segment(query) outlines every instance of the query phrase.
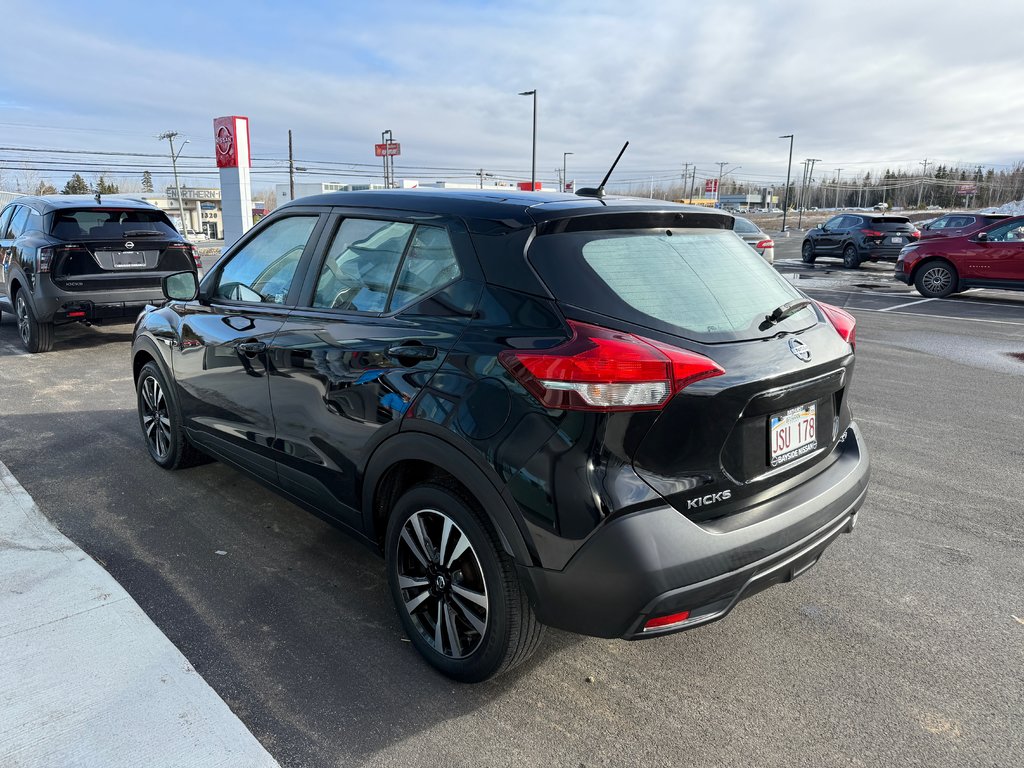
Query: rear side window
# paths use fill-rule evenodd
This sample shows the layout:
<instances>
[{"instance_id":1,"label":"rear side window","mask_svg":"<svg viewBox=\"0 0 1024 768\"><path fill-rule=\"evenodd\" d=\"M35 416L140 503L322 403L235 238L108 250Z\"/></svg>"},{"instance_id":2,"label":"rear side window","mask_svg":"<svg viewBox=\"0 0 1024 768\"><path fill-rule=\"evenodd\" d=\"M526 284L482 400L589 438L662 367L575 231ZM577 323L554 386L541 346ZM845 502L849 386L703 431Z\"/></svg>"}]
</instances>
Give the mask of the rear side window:
<instances>
[{"instance_id":1,"label":"rear side window","mask_svg":"<svg viewBox=\"0 0 1024 768\"><path fill-rule=\"evenodd\" d=\"M761 329L764 318L779 306L802 296L755 252L730 233L717 230L662 230L658 231L610 231L551 235L537 238L530 250L530 260L559 301L568 305L704 342L730 341L760 338L786 330L800 330L816 323L814 311L805 308L779 324Z\"/></svg>"},{"instance_id":2,"label":"rear side window","mask_svg":"<svg viewBox=\"0 0 1024 768\"><path fill-rule=\"evenodd\" d=\"M156 210L96 207L58 211L54 214L51 234L58 239L69 241L85 239L122 239L136 237L177 237L177 232L163 213Z\"/></svg>"},{"instance_id":3,"label":"rear side window","mask_svg":"<svg viewBox=\"0 0 1024 768\"><path fill-rule=\"evenodd\" d=\"M736 217L733 229L735 232L743 234L755 234L759 232L759 228L750 221L741 217Z\"/></svg>"},{"instance_id":4,"label":"rear side window","mask_svg":"<svg viewBox=\"0 0 1024 768\"><path fill-rule=\"evenodd\" d=\"M319 276L313 303L313 307L377 313L384 312L394 278L414 227L408 223L350 218L343 221L334 238Z\"/></svg>"}]
</instances>

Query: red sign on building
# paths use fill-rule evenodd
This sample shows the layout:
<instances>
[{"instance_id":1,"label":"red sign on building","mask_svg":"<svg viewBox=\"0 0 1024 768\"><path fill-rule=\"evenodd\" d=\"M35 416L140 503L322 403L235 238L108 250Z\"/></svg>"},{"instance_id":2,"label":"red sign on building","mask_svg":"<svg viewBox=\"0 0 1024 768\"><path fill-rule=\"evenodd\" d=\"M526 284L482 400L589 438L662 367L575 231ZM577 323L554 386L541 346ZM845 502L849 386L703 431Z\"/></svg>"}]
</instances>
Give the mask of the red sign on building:
<instances>
[{"instance_id":1,"label":"red sign on building","mask_svg":"<svg viewBox=\"0 0 1024 768\"><path fill-rule=\"evenodd\" d=\"M521 191L542 191L542 182L518 182L518 189Z\"/></svg>"},{"instance_id":2,"label":"red sign on building","mask_svg":"<svg viewBox=\"0 0 1024 768\"><path fill-rule=\"evenodd\" d=\"M375 143L375 156L380 157L388 157L397 156L401 155L399 142Z\"/></svg>"}]
</instances>

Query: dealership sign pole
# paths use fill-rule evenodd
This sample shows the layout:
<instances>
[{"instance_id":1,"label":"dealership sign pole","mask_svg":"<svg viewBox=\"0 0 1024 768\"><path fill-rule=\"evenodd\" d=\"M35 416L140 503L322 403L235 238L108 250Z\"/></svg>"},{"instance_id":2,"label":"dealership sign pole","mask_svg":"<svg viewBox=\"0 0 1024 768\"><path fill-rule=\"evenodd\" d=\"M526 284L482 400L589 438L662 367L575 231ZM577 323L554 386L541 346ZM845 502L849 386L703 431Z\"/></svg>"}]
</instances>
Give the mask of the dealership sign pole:
<instances>
[{"instance_id":1,"label":"dealership sign pole","mask_svg":"<svg viewBox=\"0 0 1024 768\"><path fill-rule=\"evenodd\" d=\"M219 170L222 199L222 211L225 246L230 246L252 227L251 158L247 117L227 116L214 119L214 128L217 166Z\"/></svg>"}]
</instances>

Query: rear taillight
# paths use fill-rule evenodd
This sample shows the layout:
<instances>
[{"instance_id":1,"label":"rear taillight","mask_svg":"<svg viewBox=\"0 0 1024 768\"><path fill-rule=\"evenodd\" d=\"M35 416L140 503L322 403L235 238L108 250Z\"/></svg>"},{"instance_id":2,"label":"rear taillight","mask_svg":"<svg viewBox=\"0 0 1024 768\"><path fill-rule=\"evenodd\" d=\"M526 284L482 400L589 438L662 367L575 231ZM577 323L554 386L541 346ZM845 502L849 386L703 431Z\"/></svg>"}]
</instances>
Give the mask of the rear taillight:
<instances>
[{"instance_id":1,"label":"rear taillight","mask_svg":"<svg viewBox=\"0 0 1024 768\"><path fill-rule=\"evenodd\" d=\"M555 347L539 350L505 350L499 354L500 363L532 394L545 406L559 409L593 411L647 410L659 408L681 389L700 380L724 374L724 369L707 357L627 333L569 320L573 337Z\"/></svg>"},{"instance_id":2,"label":"rear taillight","mask_svg":"<svg viewBox=\"0 0 1024 768\"><path fill-rule=\"evenodd\" d=\"M908 234L912 238L920 238L921 234L922 233L918 230L914 230Z\"/></svg>"},{"instance_id":3,"label":"rear taillight","mask_svg":"<svg viewBox=\"0 0 1024 768\"><path fill-rule=\"evenodd\" d=\"M37 273L48 273L52 271L59 257L64 257L74 252L83 251L88 255L87 249L77 245L62 245L58 246L47 246L39 248L35 268Z\"/></svg>"},{"instance_id":4,"label":"rear taillight","mask_svg":"<svg viewBox=\"0 0 1024 768\"><path fill-rule=\"evenodd\" d=\"M46 273L50 272L54 258L56 249L48 246L49 247L41 247L38 251L36 263L36 273Z\"/></svg>"},{"instance_id":5,"label":"rear taillight","mask_svg":"<svg viewBox=\"0 0 1024 768\"><path fill-rule=\"evenodd\" d=\"M822 302L817 302L817 304L824 313L841 337L853 347L855 347L856 341L856 321L853 315L838 307Z\"/></svg>"},{"instance_id":6,"label":"rear taillight","mask_svg":"<svg viewBox=\"0 0 1024 768\"><path fill-rule=\"evenodd\" d=\"M761 249L773 248L774 244L773 240L769 239L765 239L760 241L756 244L756 248Z\"/></svg>"},{"instance_id":7,"label":"rear taillight","mask_svg":"<svg viewBox=\"0 0 1024 768\"><path fill-rule=\"evenodd\" d=\"M196 248L190 244L179 243L168 246L167 250L181 251L191 258L198 270L202 268L201 258Z\"/></svg>"},{"instance_id":8,"label":"rear taillight","mask_svg":"<svg viewBox=\"0 0 1024 768\"><path fill-rule=\"evenodd\" d=\"M868 229L862 229L861 231L865 236L872 237L882 237L886 234L880 231Z\"/></svg>"}]
</instances>

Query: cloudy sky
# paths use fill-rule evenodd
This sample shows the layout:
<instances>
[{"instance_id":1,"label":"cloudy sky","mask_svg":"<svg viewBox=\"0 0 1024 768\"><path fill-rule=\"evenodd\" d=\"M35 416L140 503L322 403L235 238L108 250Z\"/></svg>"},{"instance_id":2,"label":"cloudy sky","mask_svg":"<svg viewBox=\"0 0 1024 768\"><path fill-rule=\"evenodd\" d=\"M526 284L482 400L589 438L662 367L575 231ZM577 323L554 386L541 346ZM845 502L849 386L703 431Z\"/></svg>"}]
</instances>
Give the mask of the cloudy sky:
<instances>
[{"instance_id":1,"label":"cloudy sky","mask_svg":"<svg viewBox=\"0 0 1024 768\"><path fill-rule=\"evenodd\" d=\"M776 136L796 133L794 159L819 158L820 177L861 175L885 165L918 170L920 160L1002 166L1024 159L1024 43L1024 2L993 0L972 7L932 2L723 1L483 0L356 2L38 2L0 0L5 51L0 79L0 147L0 175L40 167L40 175L62 181L76 162L109 162L113 176L136 174L125 162L149 163L161 175L166 160L25 152L30 148L145 153L165 151L155 135L173 129L191 140L185 152L186 177L199 184L213 165L212 118L232 113L250 117L256 184L285 180L279 160L287 156L287 129L293 129L297 161L315 178L354 178L377 170L372 146L388 128L402 144L397 176L425 180L469 175L475 167L509 178L529 178L532 102L518 91L538 89L538 178L553 181L567 151L570 178L595 183L627 138L632 143L616 174L621 183L677 178L687 162L710 174L725 160L739 180L782 184L789 144Z\"/></svg>"}]
</instances>

